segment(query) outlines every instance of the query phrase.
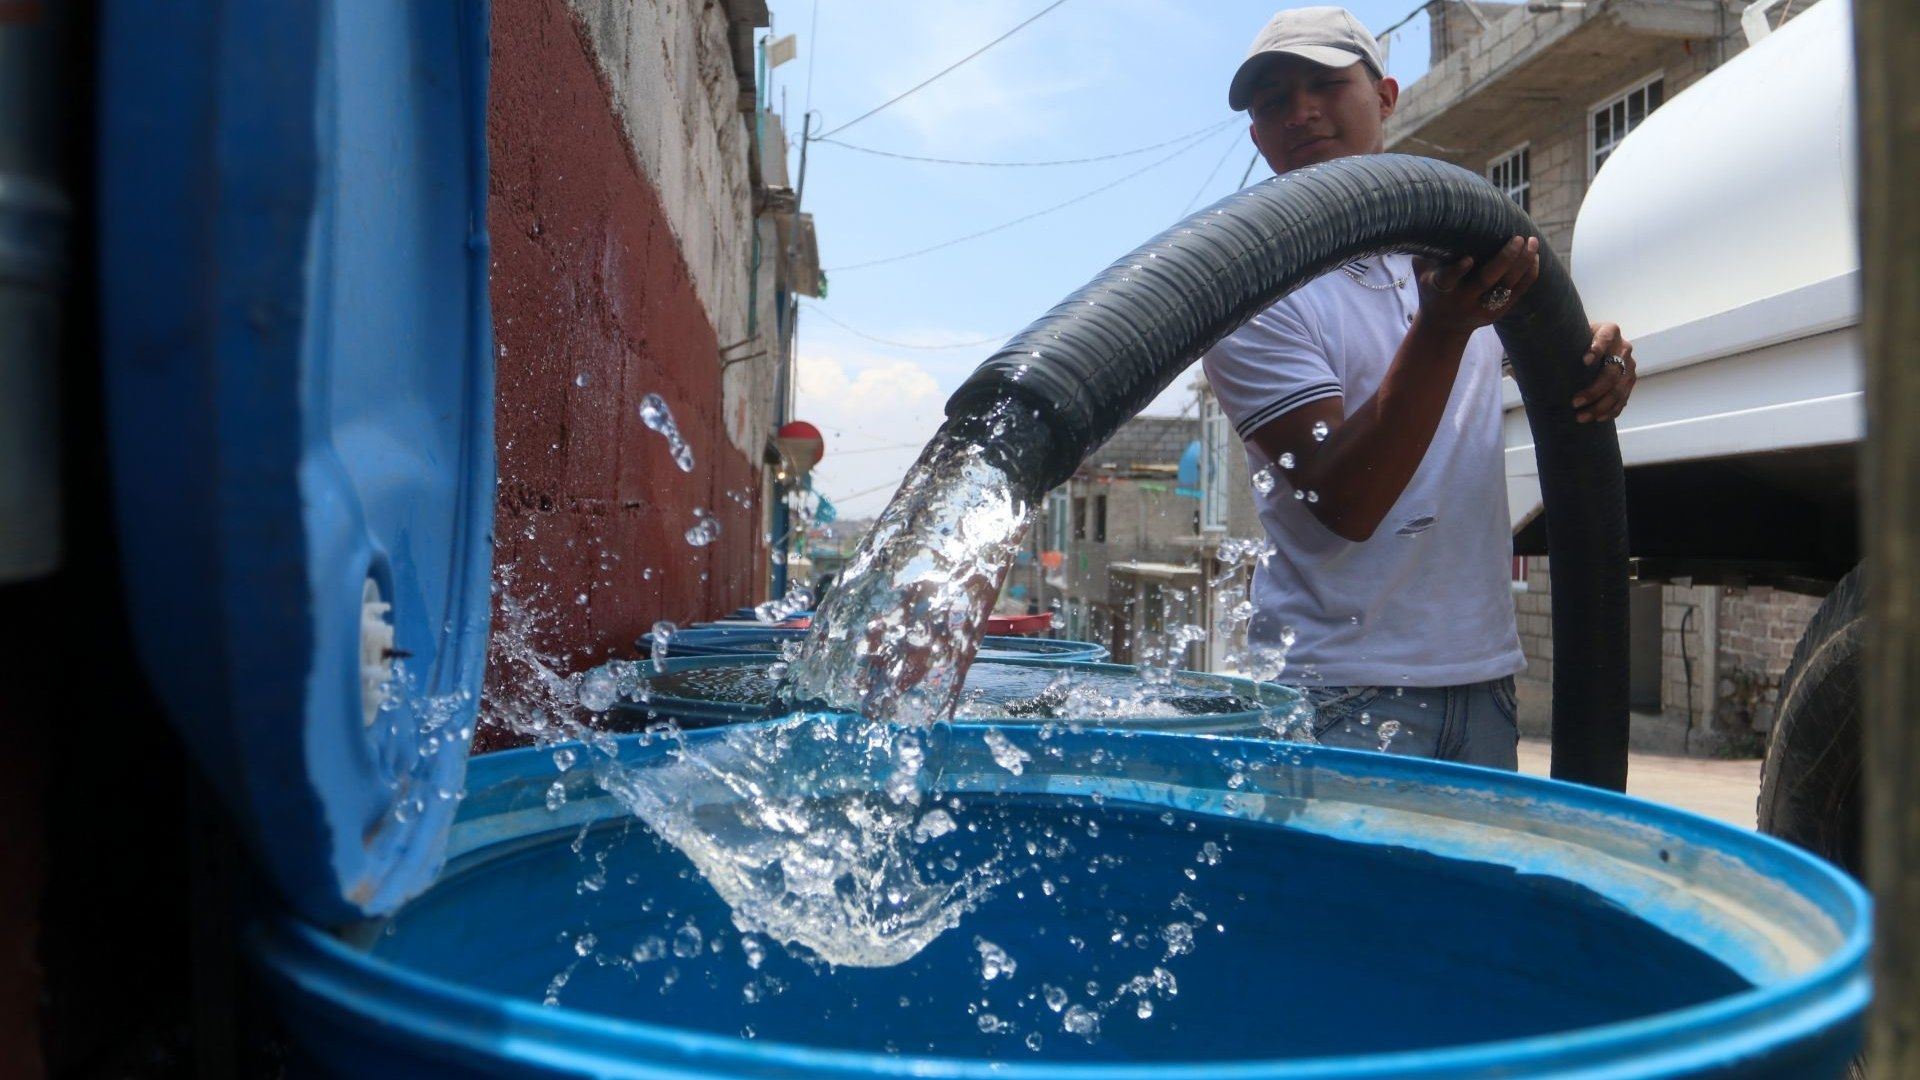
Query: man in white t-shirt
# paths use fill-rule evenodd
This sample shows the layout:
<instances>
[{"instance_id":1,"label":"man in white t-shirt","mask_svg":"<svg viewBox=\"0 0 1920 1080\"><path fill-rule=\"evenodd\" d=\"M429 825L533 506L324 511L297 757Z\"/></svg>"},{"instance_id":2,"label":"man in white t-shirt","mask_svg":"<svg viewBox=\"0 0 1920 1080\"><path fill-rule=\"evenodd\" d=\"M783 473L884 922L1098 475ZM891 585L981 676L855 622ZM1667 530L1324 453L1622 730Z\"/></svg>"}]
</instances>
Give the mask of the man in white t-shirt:
<instances>
[{"instance_id":1,"label":"man in white t-shirt","mask_svg":"<svg viewBox=\"0 0 1920 1080\"><path fill-rule=\"evenodd\" d=\"M1509 588L1510 541L1501 431L1501 344L1491 328L1538 277L1538 241L1517 237L1482 266L1467 258L1446 266L1397 254L1361 260L1318 278L1266 309L1204 356L1205 372L1223 409L1245 442L1261 520L1277 552L1256 570L1251 643L1271 648L1292 641L1284 680L1304 687L1316 706L1315 734L1322 743L1515 769L1517 746L1513 675L1523 668ZM1276 173L1356 154L1380 153L1400 88L1384 71L1376 41L1351 14L1338 7L1282 11L1264 28L1230 84L1229 104L1250 114L1252 140ZM1615 325L1600 323L1585 361L1605 370L1573 403L1581 421L1604 422L1618 416L1635 382L1632 348Z\"/></svg>"}]
</instances>

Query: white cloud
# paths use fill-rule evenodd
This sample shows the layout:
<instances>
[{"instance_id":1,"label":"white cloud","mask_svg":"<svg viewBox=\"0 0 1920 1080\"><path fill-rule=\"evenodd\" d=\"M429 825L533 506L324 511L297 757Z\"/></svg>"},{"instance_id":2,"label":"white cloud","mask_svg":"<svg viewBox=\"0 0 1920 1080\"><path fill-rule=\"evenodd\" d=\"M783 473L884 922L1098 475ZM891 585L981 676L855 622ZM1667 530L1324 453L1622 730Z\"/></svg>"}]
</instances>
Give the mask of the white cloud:
<instances>
[{"instance_id":1,"label":"white cloud","mask_svg":"<svg viewBox=\"0 0 1920 1080\"><path fill-rule=\"evenodd\" d=\"M827 443L824 458L814 471L814 487L835 502L844 517L865 516L878 511L944 417L943 408L948 391L923 364L875 353L803 347L796 361L796 416L820 427Z\"/></svg>"}]
</instances>

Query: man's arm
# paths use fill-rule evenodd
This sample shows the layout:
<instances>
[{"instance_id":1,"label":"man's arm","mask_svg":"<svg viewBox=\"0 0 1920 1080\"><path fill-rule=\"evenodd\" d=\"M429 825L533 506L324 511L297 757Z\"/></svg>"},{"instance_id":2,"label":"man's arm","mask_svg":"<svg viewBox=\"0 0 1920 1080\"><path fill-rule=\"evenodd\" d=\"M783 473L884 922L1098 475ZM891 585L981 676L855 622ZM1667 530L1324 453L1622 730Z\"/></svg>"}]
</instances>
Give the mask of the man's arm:
<instances>
[{"instance_id":1,"label":"man's arm","mask_svg":"<svg viewBox=\"0 0 1920 1080\"><path fill-rule=\"evenodd\" d=\"M1269 461L1294 463L1278 471L1308 502L1310 511L1333 532L1353 542L1368 540L1407 486L1430 445L1445 410L1469 336L1506 314L1538 276L1538 241L1517 237L1475 274L1471 258L1444 267L1422 264L1420 271L1420 310L1374 395L1345 417L1343 399L1321 399L1287 413L1254 431L1249 439ZM1496 286L1509 290L1505 302L1489 309L1482 300Z\"/></svg>"}]
</instances>

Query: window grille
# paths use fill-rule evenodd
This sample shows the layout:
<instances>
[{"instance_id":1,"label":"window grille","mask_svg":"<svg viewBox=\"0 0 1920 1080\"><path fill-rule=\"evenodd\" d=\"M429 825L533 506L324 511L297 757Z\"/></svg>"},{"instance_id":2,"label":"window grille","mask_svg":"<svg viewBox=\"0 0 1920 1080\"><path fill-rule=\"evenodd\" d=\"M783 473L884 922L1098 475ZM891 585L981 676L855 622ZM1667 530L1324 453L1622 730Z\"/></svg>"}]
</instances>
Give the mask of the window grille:
<instances>
[{"instance_id":1,"label":"window grille","mask_svg":"<svg viewBox=\"0 0 1920 1080\"><path fill-rule=\"evenodd\" d=\"M1664 78L1656 76L1595 107L1590 116L1590 178L1595 175L1622 140L1664 102Z\"/></svg>"}]
</instances>

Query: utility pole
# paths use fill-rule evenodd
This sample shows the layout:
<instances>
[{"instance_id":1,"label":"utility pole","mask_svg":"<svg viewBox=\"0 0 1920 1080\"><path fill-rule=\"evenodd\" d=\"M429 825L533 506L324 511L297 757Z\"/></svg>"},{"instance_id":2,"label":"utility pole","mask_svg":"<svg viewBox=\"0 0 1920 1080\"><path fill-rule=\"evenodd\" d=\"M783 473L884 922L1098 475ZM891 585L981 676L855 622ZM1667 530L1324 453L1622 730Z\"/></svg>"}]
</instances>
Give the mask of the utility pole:
<instances>
[{"instance_id":1,"label":"utility pole","mask_svg":"<svg viewBox=\"0 0 1920 1080\"><path fill-rule=\"evenodd\" d=\"M1920 649L1920 224L1920 21L1920 6L1909 0L1857 0L1854 11L1860 116L1862 286L1868 425L1863 467L1868 586L1866 719L1867 864L1876 907L1874 974L1876 993L1869 1029L1869 1061L1874 1077L1920 1077L1920 798Z\"/></svg>"}]
</instances>

